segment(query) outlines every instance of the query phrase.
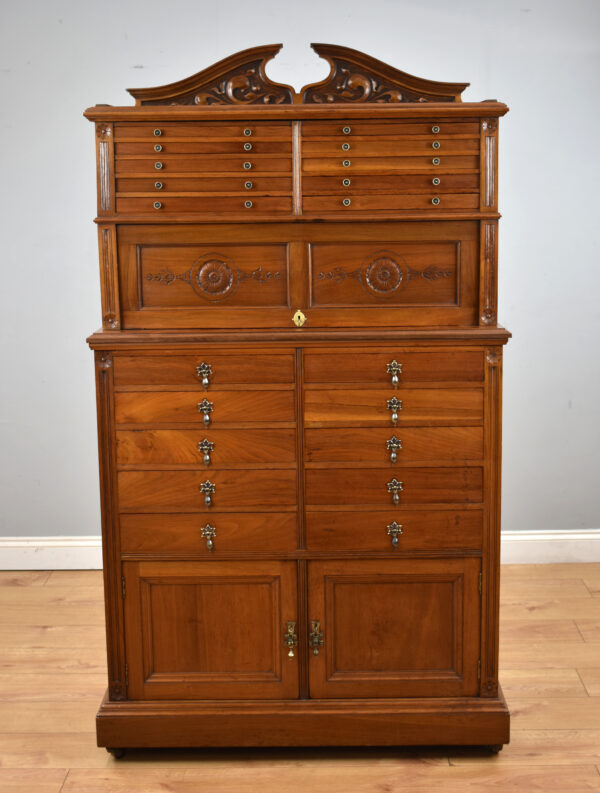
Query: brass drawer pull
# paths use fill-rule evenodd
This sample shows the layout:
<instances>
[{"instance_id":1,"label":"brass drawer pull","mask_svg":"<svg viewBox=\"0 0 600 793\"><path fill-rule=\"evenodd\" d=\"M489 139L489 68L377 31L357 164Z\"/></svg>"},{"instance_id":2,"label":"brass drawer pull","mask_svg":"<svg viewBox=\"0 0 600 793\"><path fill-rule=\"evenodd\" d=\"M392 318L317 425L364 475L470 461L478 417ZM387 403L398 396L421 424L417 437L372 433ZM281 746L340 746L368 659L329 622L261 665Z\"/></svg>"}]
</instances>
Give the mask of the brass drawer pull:
<instances>
[{"instance_id":1,"label":"brass drawer pull","mask_svg":"<svg viewBox=\"0 0 600 793\"><path fill-rule=\"evenodd\" d=\"M205 438L202 441L198 442L197 448L200 453L203 454L203 461L206 466L210 465L211 461L210 454L214 449L214 443Z\"/></svg>"},{"instance_id":2,"label":"brass drawer pull","mask_svg":"<svg viewBox=\"0 0 600 793\"><path fill-rule=\"evenodd\" d=\"M392 494L392 500L395 505L399 504L400 500L399 493L403 491L403 483L398 481L395 477L387 484L388 493Z\"/></svg>"},{"instance_id":3,"label":"brass drawer pull","mask_svg":"<svg viewBox=\"0 0 600 793\"><path fill-rule=\"evenodd\" d=\"M249 151L253 148L251 143L249 142L245 142L243 147L245 151Z\"/></svg>"},{"instance_id":4,"label":"brass drawer pull","mask_svg":"<svg viewBox=\"0 0 600 793\"><path fill-rule=\"evenodd\" d=\"M199 489L205 496L205 505L208 507L212 506L212 496L215 492L216 488L215 484L210 481L211 480L207 480L199 485Z\"/></svg>"},{"instance_id":5,"label":"brass drawer pull","mask_svg":"<svg viewBox=\"0 0 600 793\"><path fill-rule=\"evenodd\" d=\"M342 129L343 134L350 134L351 132L351 127L349 126L344 126Z\"/></svg>"},{"instance_id":6,"label":"brass drawer pull","mask_svg":"<svg viewBox=\"0 0 600 793\"><path fill-rule=\"evenodd\" d=\"M434 125L433 127L432 125L431 132L435 134L436 134L440 132L440 126L436 125Z\"/></svg>"},{"instance_id":7,"label":"brass drawer pull","mask_svg":"<svg viewBox=\"0 0 600 793\"><path fill-rule=\"evenodd\" d=\"M432 160L432 164L436 166L439 165L440 165L441 160L439 159L441 158L435 157Z\"/></svg>"},{"instance_id":8,"label":"brass drawer pull","mask_svg":"<svg viewBox=\"0 0 600 793\"><path fill-rule=\"evenodd\" d=\"M155 189L159 190L163 189L164 186L162 182L158 181L154 183Z\"/></svg>"},{"instance_id":9,"label":"brass drawer pull","mask_svg":"<svg viewBox=\"0 0 600 793\"><path fill-rule=\"evenodd\" d=\"M351 199L349 198L344 198L342 202L343 206L346 207L350 206L351 204Z\"/></svg>"},{"instance_id":10,"label":"brass drawer pull","mask_svg":"<svg viewBox=\"0 0 600 793\"><path fill-rule=\"evenodd\" d=\"M243 168L246 170L250 170L252 167L252 163L251 163L247 161L243 163Z\"/></svg>"},{"instance_id":11,"label":"brass drawer pull","mask_svg":"<svg viewBox=\"0 0 600 793\"><path fill-rule=\"evenodd\" d=\"M343 167L348 167L351 165L351 161L349 160L343 160L342 163Z\"/></svg>"},{"instance_id":12,"label":"brass drawer pull","mask_svg":"<svg viewBox=\"0 0 600 793\"><path fill-rule=\"evenodd\" d=\"M292 621L288 621L286 625L286 631L284 634L283 638L285 646L288 648L288 658L294 658L295 654L293 649L297 646L298 642L297 636L295 631L296 627L296 622Z\"/></svg>"},{"instance_id":13,"label":"brass drawer pull","mask_svg":"<svg viewBox=\"0 0 600 793\"><path fill-rule=\"evenodd\" d=\"M202 386L207 390L210 384L209 378L212 373L212 368L210 364L204 362L200 362L202 363L196 367L197 376L201 379Z\"/></svg>"},{"instance_id":14,"label":"brass drawer pull","mask_svg":"<svg viewBox=\"0 0 600 793\"><path fill-rule=\"evenodd\" d=\"M161 162L155 162L155 169L160 170L163 168L163 163Z\"/></svg>"},{"instance_id":15,"label":"brass drawer pull","mask_svg":"<svg viewBox=\"0 0 600 793\"><path fill-rule=\"evenodd\" d=\"M202 538L206 539L206 546L209 552L214 549L214 538L216 535L216 528L211 526L208 524L201 528L201 534Z\"/></svg>"},{"instance_id":16,"label":"brass drawer pull","mask_svg":"<svg viewBox=\"0 0 600 793\"><path fill-rule=\"evenodd\" d=\"M157 201L153 203L153 206L155 210L160 210L162 207L162 203L158 201Z\"/></svg>"},{"instance_id":17,"label":"brass drawer pull","mask_svg":"<svg viewBox=\"0 0 600 793\"><path fill-rule=\"evenodd\" d=\"M349 187L351 184L351 180L347 178L346 178L342 180L342 185L345 187Z\"/></svg>"},{"instance_id":18,"label":"brass drawer pull","mask_svg":"<svg viewBox=\"0 0 600 793\"><path fill-rule=\"evenodd\" d=\"M253 202L250 200L246 200L244 203L244 207L248 209L253 207Z\"/></svg>"},{"instance_id":19,"label":"brass drawer pull","mask_svg":"<svg viewBox=\"0 0 600 793\"><path fill-rule=\"evenodd\" d=\"M205 425L208 426L211 420L210 414L214 411L214 404L205 398L197 404L198 412L204 414L203 420Z\"/></svg>"},{"instance_id":20,"label":"brass drawer pull","mask_svg":"<svg viewBox=\"0 0 600 793\"><path fill-rule=\"evenodd\" d=\"M342 149L342 150L346 151L350 150L351 147L349 143L343 143L341 147Z\"/></svg>"},{"instance_id":21,"label":"brass drawer pull","mask_svg":"<svg viewBox=\"0 0 600 793\"><path fill-rule=\"evenodd\" d=\"M402 401L397 399L398 398L394 397L387 401L387 409L392 411L391 420L394 425L396 425L399 418L398 414L402 409Z\"/></svg>"},{"instance_id":22,"label":"brass drawer pull","mask_svg":"<svg viewBox=\"0 0 600 793\"><path fill-rule=\"evenodd\" d=\"M252 135L252 131L250 128L246 128L243 130L243 134L246 136L250 136Z\"/></svg>"},{"instance_id":23,"label":"brass drawer pull","mask_svg":"<svg viewBox=\"0 0 600 793\"><path fill-rule=\"evenodd\" d=\"M432 180L432 184L436 186L440 185L441 181L441 179L437 177L434 177Z\"/></svg>"},{"instance_id":24,"label":"brass drawer pull","mask_svg":"<svg viewBox=\"0 0 600 793\"><path fill-rule=\"evenodd\" d=\"M245 189L249 190L253 189L253 182L250 181L246 181L244 185Z\"/></svg>"},{"instance_id":25,"label":"brass drawer pull","mask_svg":"<svg viewBox=\"0 0 600 793\"><path fill-rule=\"evenodd\" d=\"M391 375L391 382L393 387L397 388L399 381L398 375L402 373L402 364L397 362L395 359L388 363L386 369L387 373Z\"/></svg>"},{"instance_id":26,"label":"brass drawer pull","mask_svg":"<svg viewBox=\"0 0 600 793\"><path fill-rule=\"evenodd\" d=\"M403 534L403 526L394 521L387 526L387 534L391 536L391 540L393 548L397 548L399 543L398 536L399 535Z\"/></svg>"},{"instance_id":27,"label":"brass drawer pull","mask_svg":"<svg viewBox=\"0 0 600 793\"><path fill-rule=\"evenodd\" d=\"M154 135L154 136L158 137L162 135L162 130L158 129L154 129L153 133Z\"/></svg>"},{"instance_id":28,"label":"brass drawer pull","mask_svg":"<svg viewBox=\"0 0 600 793\"><path fill-rule=\"evenodd\" d=\"M434 197L431 199L431 203L436 206L440 204L440 198L438 197Z\"/></svg>"},{"instance_id":29,"label":"brass drawer pull","mask_svg":"<svg viewBox=\"0 0 600 793\"><path fill-rule=\"evenodd\" d=\"M160 144L155 144L154 149L157 152L159 152L163 150L163 146Z\"/></svg>"},{"instance_id":30,"label":"brass drawer pull","mask_svg":"<svg viewBox=\"0 0 600 793\"><path fill-rule=\"evenodd\" d=\"M309 635L309 645L312 649L313 655L318 656L320 649L324 643L323 634L320 628L320 621L311 621L311 631Z\"/></svg>"},{"instance_id":31,"label":"brass drawer pull","mask_svg":"<svg viewBox=\"0 0 600 793\"><path fill-rule=\"evenodd\" d=\"M438 150L436 149L440 149L441 145L439 141L433 141L432 144L432 148Z\"/></svg>"},{"instance_id":32,"label":"brass drawer pull","mask_svg":"<svg viewBox=\"0 0 600 793\"><path fill-rule=\"evenodd\" d=\"M397 452L402 449L402 441L394 435L386 441L386 447L389 452L390 450L390 461L394 464L397 460Z\"/></svg>"}]
</instances>

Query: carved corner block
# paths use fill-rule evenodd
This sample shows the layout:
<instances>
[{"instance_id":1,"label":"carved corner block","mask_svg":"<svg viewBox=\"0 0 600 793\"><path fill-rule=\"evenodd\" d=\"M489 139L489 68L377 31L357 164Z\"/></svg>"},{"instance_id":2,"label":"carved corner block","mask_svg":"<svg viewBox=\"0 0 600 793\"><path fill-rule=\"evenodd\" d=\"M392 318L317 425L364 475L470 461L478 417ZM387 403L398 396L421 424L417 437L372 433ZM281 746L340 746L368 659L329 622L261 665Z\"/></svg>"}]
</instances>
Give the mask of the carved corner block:
<instances>
[{"instance_id":1,"label":"carved corner block","mask_svg":"<svg viewBox=\"0 0 600 793\"><path fill-rule=\"evenodd\" d=\"M99 236L100 272L103 328L109 330L117 330L121 328L118 283L116 239L116 233L113 226L100 226L98 230Z\"/></svg>"},{"instance_id":2,"label":"carved corner block","mask_svg":"<svg viewBox=\"0 0 600 793\"><path fill-rule=\"evenodd\" d=\"M485 220L481 222L480 247L480 282L479 305L479 325L497 325L497 220Z\"/></svg>"}]
</instances>

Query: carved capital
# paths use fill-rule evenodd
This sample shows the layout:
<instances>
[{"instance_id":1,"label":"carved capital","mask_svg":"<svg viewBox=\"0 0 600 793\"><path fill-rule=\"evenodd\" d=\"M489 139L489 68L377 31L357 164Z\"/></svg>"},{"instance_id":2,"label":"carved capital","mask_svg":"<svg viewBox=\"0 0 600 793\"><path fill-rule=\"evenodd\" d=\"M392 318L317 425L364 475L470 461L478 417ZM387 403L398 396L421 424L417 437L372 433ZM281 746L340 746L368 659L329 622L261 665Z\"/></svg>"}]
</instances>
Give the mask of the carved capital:
<instances>
[{"instance_id":1,"label":"carved capital","mask_svg":"<svg viewBox=\"0 0 600 793\"><path fill-rule=\"evenodd\" d=\"M112 367L113 359L111 352L99 352L96 356L96 366L100 369L109 369Z\"/></svg>"},{"instance_id":2,"label":"carved capital","mask_svg":"<svg viewBox=\"0 0 600 793\"><path fill-rule=\"evenodd\" d=\"M489 365L494 367L499 365L502 359L501 348L491 348L487 350L486 359Z\"/></svg>"}]
</instances>

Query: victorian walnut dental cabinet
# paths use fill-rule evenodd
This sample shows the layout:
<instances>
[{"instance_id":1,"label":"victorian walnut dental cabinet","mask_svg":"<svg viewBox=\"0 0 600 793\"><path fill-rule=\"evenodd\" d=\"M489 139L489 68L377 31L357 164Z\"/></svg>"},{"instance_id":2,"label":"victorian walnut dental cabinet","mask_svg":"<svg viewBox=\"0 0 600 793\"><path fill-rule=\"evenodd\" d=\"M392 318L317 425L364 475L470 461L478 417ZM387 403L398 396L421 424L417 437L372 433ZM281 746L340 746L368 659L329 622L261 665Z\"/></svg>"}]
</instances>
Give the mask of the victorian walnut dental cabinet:
<instances>
[{"instance_id":1,"label":"victorian walnut dental cabinet","mask_svg":"<svg viewBox=\"0 0 600 793\"><path fill-rule=\"evenodd\" d=\"M279 44L245 50L175 84L132 91L135 107L94 106L84 113L96 126L99 240L103 328L88 339L96 361L109 687L97 717L98 744L119 755L126 747L477 744L498 748L509 739L509 715L498 684L498 637L501 363L508 332L497 324L497 121L508 109L496 100L462 103L465 85L419 79L345 46L312 45L331 66L328 78L297 92L266 77L264 64L280 50Z\"/></svg>"}]
</instances>

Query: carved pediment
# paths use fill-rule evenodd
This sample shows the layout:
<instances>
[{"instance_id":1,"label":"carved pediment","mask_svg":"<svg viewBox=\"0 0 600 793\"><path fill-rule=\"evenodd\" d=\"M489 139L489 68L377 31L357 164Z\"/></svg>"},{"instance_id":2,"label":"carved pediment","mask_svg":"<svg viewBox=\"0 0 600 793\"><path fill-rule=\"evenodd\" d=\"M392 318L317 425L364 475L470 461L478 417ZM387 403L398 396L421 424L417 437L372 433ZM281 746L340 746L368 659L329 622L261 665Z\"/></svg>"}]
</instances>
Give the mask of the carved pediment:
<instances>
[{"instance_id":1,"label":"carved pediment","mask_svg":"<svg viewBox=\"0 0 600 793\"><path fill-rule=\"evenodd\" d=\"M243 50L186 79L159 87L140 89L128 89L138 105L197 105L201 106L307 104L360 103L461 102L460 95L469 83L460 84L437 82L412 76L359 51L344 47L326 44L311 44L312 48L331 65L330 73L325 80L306 86L297 94L292 87L271 81L265 73L265 64L278 53L283 45L275 44Z\"/></svg>"}]
</instances>

